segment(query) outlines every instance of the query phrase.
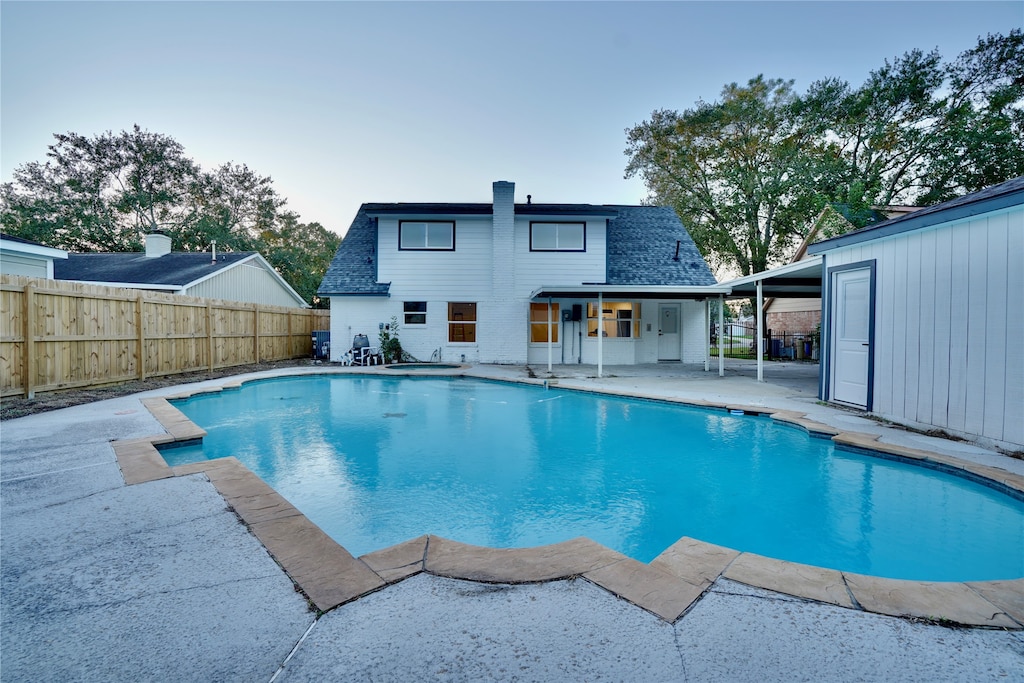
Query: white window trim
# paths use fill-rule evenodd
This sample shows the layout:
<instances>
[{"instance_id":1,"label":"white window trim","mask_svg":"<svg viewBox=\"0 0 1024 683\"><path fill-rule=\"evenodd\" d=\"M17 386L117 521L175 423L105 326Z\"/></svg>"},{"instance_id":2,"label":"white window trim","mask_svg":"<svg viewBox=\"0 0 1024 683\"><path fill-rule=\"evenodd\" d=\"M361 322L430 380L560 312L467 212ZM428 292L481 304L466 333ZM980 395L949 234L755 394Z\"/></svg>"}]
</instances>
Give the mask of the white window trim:
<instances>
[{"instance_id":1,"label":"white window trim","mask_svg":"<svg viewBox=\"0 0 1024 683\"><path fill-rule=\"evenodd\" d=\"M531 252L586 252L586 247L587 225L585 221L530 221L529 248ZM551 248L541 247L536 247L534 243L534 225L555 226L555 236L556 246ZM559 245L559 230L557 226L564 226L581 226L581 242L579 246L563 247Z\"/></svg>"},{"instance_id":2,"label":"white window trim","mask_svg":"<svg viewBox=\"0 0 1024 683\"><path fill-rule=\"evenodd\" d=\"M423 327L427 325L428 302L424 301L403 301L403 316L404 326L409 327ZM423 303L423 311L412 311L406 310L406 305ZM422 315L424 319L422 323L410 322L407 317L411 315Z\"/></svg>"},{"instance_id":3,"label":"white window trim","mask_svg":"<svg viewBox=\"0 0 1024 683\"><path fill-rule=\"evenodd\" d=\"M400 220L398 226L398 247L399 251L455 251L456 240L455 229L456 226L455 221L419 220ZM409 246L403 244L403 225L421 225L426 226L424 229L424 246ZM429 225L445 225L450 226L450 240L448 245L444 246L429 246Z\"/></svg>"}]
</instances>

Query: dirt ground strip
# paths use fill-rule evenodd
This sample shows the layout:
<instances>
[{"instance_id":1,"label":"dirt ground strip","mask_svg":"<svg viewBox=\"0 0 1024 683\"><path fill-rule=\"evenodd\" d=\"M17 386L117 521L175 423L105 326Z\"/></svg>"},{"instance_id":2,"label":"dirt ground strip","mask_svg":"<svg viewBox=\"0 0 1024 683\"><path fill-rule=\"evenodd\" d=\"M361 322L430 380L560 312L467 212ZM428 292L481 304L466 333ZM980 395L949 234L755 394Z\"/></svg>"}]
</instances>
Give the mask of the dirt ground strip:
<instances>
[{"instance_id":1,"label":"dirt ground strip","mask_svg":"<svg viewBox=\"0 0 1024 683\"><path fill-rule=\"evenodd\" d=\"M0 420L12 419L49 411L181 384L268 370L283 368L313 366L319 362L305 358L220 368L213 371L203 371L163 376L103 386L52 391L36 394L32 399L18 396L4 397L0 402Z\"/></svg>"}]
</instances>

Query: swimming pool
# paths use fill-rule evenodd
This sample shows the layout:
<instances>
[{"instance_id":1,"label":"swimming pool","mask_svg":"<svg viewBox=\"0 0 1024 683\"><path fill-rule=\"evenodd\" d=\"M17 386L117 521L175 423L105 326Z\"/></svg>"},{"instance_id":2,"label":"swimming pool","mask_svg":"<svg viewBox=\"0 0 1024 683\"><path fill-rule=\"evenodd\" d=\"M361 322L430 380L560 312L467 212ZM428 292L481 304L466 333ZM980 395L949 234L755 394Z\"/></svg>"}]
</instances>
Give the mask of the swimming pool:
<instances>
[{"instance_id":1,"label":"swimming pool","mask_svg":"<svg viewBox=\"0 0 1024 683\"><path fill-rule=\"evenodd\" d=\"M406 378L362 376L310 376L252 382L235 391L197 396L175 405L209 433L202 446L165 450L169 464L234 455L356 556L427 533L491 547L521 547L552 543L583 535L646 563L682 536L780 559L891 578L952 581L1018 578L1024 575L1024 501L978 482L900 462L833 448L831 442L763 418L654 402L459 378Z\"/></svg>"}]
</instances>

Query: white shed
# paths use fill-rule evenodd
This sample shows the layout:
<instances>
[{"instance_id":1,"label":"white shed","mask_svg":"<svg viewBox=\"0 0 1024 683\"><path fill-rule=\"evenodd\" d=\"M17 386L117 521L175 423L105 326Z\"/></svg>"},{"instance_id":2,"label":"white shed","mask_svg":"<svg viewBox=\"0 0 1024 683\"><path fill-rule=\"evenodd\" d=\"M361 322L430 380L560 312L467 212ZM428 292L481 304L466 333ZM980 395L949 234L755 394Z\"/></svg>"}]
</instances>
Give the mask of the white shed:
<instances>
[{"instance_id":1,"label":"white shed","mask_svg":"<svg viewBox=\"0 0 1024 683\"><path fill-rule=\"evenodd\" d=\"M1020 345L1024 337L1024 181L1023 177L810 246L807 252L822 255L823 295L821 398L861 408L884 418L924 429L937 429L1012 450L1024 449L1024 358Z\"/></svg>"}]
</instances>

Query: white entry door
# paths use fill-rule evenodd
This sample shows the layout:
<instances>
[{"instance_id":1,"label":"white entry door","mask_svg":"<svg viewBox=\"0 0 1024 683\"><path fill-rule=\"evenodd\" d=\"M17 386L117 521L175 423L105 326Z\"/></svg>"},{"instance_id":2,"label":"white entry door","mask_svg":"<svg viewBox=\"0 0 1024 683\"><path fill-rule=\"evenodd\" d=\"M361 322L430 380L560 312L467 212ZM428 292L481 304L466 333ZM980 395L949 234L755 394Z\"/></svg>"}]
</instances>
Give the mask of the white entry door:
<instances>
[{"instance_id":1,"label":"white entry door","mask_svg":"<svg viewBox=\"0 0 1024 683\"><path fill-rule=\"evenodd\" d=\"M679 323L680 311L679 304L659 304L659 328L658 361L680 361L680 327Z\"/></svg>"},{"instance_id":2,"label":"white entry door","mask_svg":"<svg viewBox=\"0 0 1024 683\"><path fill-rule=\"evenodd\" d=\"M871 268L834 272L832 282L832 328L831 392L833 400L868 409L869 378L872 353L870 333L872 312L871 307Z\"/></svg>"}]
</instances>

